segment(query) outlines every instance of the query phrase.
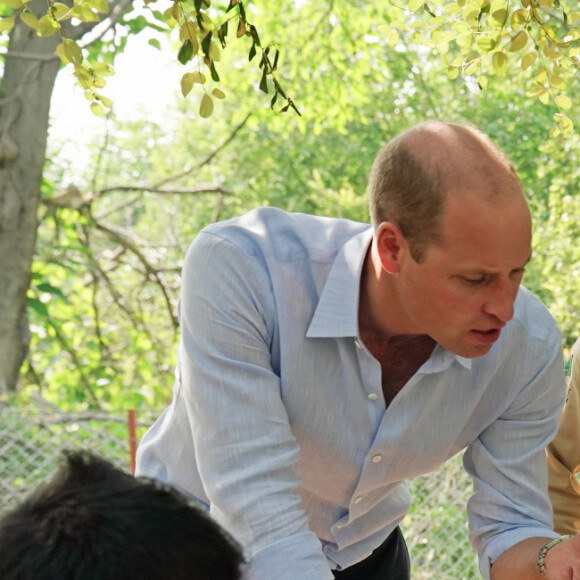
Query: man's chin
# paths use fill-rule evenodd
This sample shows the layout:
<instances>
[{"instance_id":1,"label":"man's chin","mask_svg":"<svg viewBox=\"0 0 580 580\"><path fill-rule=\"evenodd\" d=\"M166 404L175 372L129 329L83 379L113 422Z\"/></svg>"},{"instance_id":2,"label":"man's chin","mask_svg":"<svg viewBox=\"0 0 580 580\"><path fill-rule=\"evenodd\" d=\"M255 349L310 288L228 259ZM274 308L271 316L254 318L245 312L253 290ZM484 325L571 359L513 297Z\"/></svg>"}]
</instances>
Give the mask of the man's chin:
<instances>
[{"instance_id":1,"label":"man's chin","mask_svg":"<svg viewBox=\"0 0 580 580\"><path fill-rule=\"evenodd\" d=\"M487 354L491 349L494 343L489 344L457 344L447 347L446 348L455 354L464 358L478 358L483 356Z\"/></svg>"}]
</instances>

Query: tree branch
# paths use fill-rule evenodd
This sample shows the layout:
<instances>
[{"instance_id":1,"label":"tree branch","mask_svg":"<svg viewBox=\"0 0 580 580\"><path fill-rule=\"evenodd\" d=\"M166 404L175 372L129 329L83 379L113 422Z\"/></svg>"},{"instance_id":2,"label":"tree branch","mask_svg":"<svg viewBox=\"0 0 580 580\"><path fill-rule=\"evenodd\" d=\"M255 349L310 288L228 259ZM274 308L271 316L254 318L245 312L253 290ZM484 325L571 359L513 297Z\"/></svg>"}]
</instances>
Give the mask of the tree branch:
<instances>
[{"instance_id":1,"label":"tree branch","mask_svg":"<svg viewBox=\"0 0 580 580\"><path fill-rule=\"evenodd\" d=\"M218 185L212 184L202 184L196 187L188 188L181 188L167 189L157 185L150 186L142 184L133 186L129 185L117 185L106 187L97 192L96 198L104 194L114 192L128 192L137 191L168 195L168 194L181 195L193 195L207 193L219 193L225 195L233 195L233 193Z\"/></svg>"},{"instance_id":2,"label":"tree branch","mask_svg":"<svg viewBox=\"0 0 580 580\"><path fill-rule=\"evenodd\" d=\"M189 175L195 170L200 169L211 162L217 155L231 143L247 123L252 114L250 111L246 116L234 129L228 137L224 141L224 142L211 152L207 157L197 164L189 167L183 171L167 178L158 183L156 187L160 188L167 184ZM230 194L227 191L221 192L217 193L221 193Z\"/></svg>"},{"instance_id":3,"label":"tree branch","mask_svg":"<svg viewBox=\"0 0 580 580\"><path fill-rule=\"evenodd\" d=\"M95 222L95 227L115 240L121 245L137 257L139 261L143 266L147 274L153 277L160 289L162 293L166 303L169 316L173 323L174 328L178 328L179 323L175 315L169 294L169 292L160 276L158 271L151 265L145 256L141 251L124 233L96 221Z\"/></svg>"},{"instance_id":4,"label":"tree branch","mask_svg":"<svg viewBox=\"0 0 580 580\"><path fill-rule=\"evenodd\" d=\"M110 12L109 16L98 22L83 22L75 26L70 25L67 23L63 26L66 37L72 40L77 40L83 37L90 32L100 24L107 23L107 26L95 38L91 39L81 47L86 48L100 41L107 32L116 26L123 14L132 4L134 0L114 0L109 3Z\"/></svg>"}]
</instances>

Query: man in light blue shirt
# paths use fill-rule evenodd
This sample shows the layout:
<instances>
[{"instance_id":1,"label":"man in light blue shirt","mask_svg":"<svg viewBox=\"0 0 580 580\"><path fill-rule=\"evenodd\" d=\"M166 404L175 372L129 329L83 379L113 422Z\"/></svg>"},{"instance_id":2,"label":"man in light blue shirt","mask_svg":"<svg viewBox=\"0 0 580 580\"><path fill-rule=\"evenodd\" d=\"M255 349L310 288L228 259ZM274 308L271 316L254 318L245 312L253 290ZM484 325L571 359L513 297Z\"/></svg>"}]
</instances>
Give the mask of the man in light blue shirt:
<instances>
[{"instance_id":1,"label":"man in light blue shirt","mask_svg":"<svg viewBox=\"0 0 580 580\"><path fill-rule=\"evenodd\" d=\"M171 483L204 502L214 518L244 546L247 562L244 578L254 580L408 579L408 558L397 527L411 506L405 480L432 470L465 448L464 463L476 490L468 505L470 540L479 554L481 574L488 580L541 579L547 569L551 580L561 580L577 556L574 541L560 541L552 529L544 449L555 433L565 391L561 345L557 326L543 305L520 284L531 250L531 219L520 183L507 158L477 129L431 121L404 132L382 148L372 169L369 190L373 225L288 213L272 208L260 208L240 218L210 226L201 232L186 255L180 310L182 335L172 404L143 438L138 454L138 472Z\"/></svg>"}]
</instances>

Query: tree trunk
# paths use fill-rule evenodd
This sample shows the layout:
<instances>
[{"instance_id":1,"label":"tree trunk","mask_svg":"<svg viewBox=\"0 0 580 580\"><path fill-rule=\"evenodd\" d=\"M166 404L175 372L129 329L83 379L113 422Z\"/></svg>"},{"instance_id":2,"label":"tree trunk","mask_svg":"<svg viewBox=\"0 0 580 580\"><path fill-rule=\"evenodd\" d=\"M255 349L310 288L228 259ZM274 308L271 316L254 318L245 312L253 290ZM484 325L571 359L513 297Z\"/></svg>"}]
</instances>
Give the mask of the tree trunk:
<instances>
[{"instance_id":1,"label":"tree trunk","mask_svg":"<svg viewBox=\"0 0 580 580\"><path fill-rule=\"evenodd\" d=\"M12 32L2 82L2 99L0 103L0 393L15 390L20 368L26 356L28 348L28 328L26 316L26 297L30 281L37 229L37 214L48 133L50 103L56 77L61 65L55 51L60 37L39 38L36 33L18 20ZM35 0L28 5L34 13L44 7L40 0Z\"/></svg>"},{"instance_id":2,"label":"tree trunk","mask_svg":"<svg viewBox=\"0 0 580 580\"><path fill-rule=\"evenodd\" d=\"M62 64L55 51L61 40L59 34L46 38L41 38L18 18L11 32L0 91L0 393L15 391L21 366L28 352L29 336L26 312L26 297L30 282L37 230L37 214L48 135L50 106L55 80ZM115 27L123 13L131 7L132 0L109 0L109 12L101 21L107 23L106 31ZM67 38L79 40L99 23L91 21L73 25L67 22L64 27ZM31 0L26 6L38 17L46 14L47 6L45 0ZM70 5L70 0L62 0Z\"/></svg>"}]
</instances>

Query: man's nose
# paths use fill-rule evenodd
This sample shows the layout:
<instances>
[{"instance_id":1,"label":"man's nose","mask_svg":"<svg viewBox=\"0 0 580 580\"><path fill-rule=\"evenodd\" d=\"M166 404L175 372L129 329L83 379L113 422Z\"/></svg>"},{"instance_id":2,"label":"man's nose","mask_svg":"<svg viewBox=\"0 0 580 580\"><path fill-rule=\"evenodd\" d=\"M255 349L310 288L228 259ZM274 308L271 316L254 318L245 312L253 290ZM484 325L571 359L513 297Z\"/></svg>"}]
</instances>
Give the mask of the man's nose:
<instances>
[{"instance_id":1,"label":"man's nose","mask_svg":"<svg viewBox=\"0 0 580 580\"><path fill-rule=\"evenodd\" d=\"M495 280L489 288L489 293L483 307L483 311L487 314L495 317L504 323L510 321L514 314L514 304L520 284L510 280Z\"/></svg>"}]
</instances>

